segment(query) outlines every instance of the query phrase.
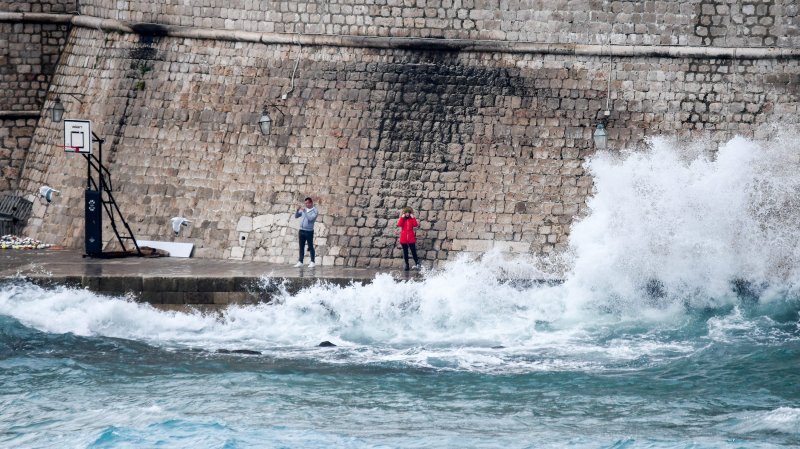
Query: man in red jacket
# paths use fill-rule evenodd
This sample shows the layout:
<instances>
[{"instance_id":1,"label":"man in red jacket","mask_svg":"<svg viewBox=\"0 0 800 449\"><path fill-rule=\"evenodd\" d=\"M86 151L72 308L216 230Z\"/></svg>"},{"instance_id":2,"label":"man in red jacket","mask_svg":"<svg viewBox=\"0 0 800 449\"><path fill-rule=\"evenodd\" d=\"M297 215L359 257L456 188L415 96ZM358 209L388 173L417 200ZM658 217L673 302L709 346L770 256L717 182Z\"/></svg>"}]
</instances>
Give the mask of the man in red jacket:
<instances>
[{"instance_id":1,"label":"man in red jacket","mask_svg":"<svg viewBox=\"0 0 800 449\"><path fill-rule=\"evenodd\" d=\"M419 269L420 267L416 251L416 238L414 228L419 226L417 219L413 215L413 210L409 207L405 207L399 219L397 225L401 230L399 240L402 247L405 264L405 270L410 271L408 252L410 248L415 264L413 269Z\"/></svg>"}]
</instances>

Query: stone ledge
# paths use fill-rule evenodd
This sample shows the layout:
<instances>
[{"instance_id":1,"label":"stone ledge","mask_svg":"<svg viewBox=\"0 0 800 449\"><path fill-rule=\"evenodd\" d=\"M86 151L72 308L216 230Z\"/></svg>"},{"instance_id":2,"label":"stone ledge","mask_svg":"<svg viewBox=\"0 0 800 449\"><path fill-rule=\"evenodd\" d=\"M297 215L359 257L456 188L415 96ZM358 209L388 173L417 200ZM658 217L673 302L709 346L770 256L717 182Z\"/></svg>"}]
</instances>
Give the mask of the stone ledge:
<instances>
[{"instance_id":1,"label":"stone ledge","mask_svg":"<svg viewBox=\"0 0 800 449\"><path fill-rule=\"evenodd\" d=\"M70 14L54 13L42 13L20 12L0 12L0 22L18 22L43 23L70 24L74 15Z\"/></svg>"},{"instance_id":2,"label":"stone ledge","mask_svg":"<svg viewBox=\"0 0 800 449\"><path fill-rule=\"evenodd\" d=\"M156 304L220 305L269 302L284 289L291 294L318 283L343 286L371 282L378 270L353 269L319 266L315 269L295 268L289 265L214 259L172 258L141 258L99 259L84 257L76 250L45 249L41 250L0 250L0 282L27 282L47 288L62 286L85 289L101 294L132 297L135 301ZM398 276L413 278L418 274L411 273L406 275L401 272Z\"/></svg>"},{"instance_id":3,"label":"stone ledge","mask_svg":"<svg viewBox=\"0 0 800 449\"><path fill-rule=\"evenodd\" d=\"M315 270L307 270L254 262L245 263L223 260L154 258L94 259L81 257L78 252L70 250L0 250L0 282L26 282L46 288L61 286L84 289L104 295L130 298L137 302L163 306L164 309L201 306L220 309L233 304L248 304L269 303L284 290L291 295L314 285L332 285L341 287L370 284L379 273L389 273L398 280L420 280L420 272L387 271L321 267ZM559 280L507 278L512 285L523 288L535 285L555 285Z\"/></svg>"},{"instance_id":4,"label":"stone ledge","mask_svg":"<svg viewBox=\"0 0 800 449\"><path fill-rule=\"evenodd\" d=\"M211 277L201 278L181 277L105 276L72 276L26 275L24 279L32 284L44 287L66 286L74 288L83 288L98 294L113 296L130 296L138 302L154 304L205 305L213 304L220 305L268 303L274 299L279 292L275 285L281 285L288 293L293 294L316 283L324 283L345 286L355 283L363 283L368 281L345 278L271 278L271 285L264 288L258 286L264 282L262 277Z\"/></svg>"},{"instance_id":5,"label":"stone ledge","mask_svg":"<svg viewBox=\"0 0 800 449\"><path fill-rule=\"evenodd\" d=\"M701 46L565 44L494 40L400 37L385 37L346 35L272 33L183 26L105 19L83 15L0 12L0 22L58 23L113 32L184 38L285 45L321 46L441 51L489 52L587 56L592 57L600 56L717 59L800 59L800 49L771 47L723 47Z\"/></svg>"},{"instance_id":6,"label":"stone ledge","mask_svg":"<svg viewBox=\"0 0 800 449\"><path fill-rule=\"evenodd\" d=\"M7 119L15 119L40 118L40 111L0 111L0 120Z\"/></svg>"}]
</instances>

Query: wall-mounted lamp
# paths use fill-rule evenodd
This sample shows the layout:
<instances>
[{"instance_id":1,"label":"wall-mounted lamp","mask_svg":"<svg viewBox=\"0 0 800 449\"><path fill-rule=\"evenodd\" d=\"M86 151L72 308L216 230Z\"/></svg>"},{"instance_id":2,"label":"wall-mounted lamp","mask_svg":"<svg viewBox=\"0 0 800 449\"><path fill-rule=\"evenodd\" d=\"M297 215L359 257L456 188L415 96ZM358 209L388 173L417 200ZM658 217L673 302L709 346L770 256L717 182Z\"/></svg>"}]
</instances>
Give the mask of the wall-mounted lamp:
<instances>
[{"instance_id":1,"label":"wall-mounted lamp","mask_svg":"<svg viewBox=\"0 0 800 449\"><path fill-rule=\"evenodd\" d=\"M284 105L286 104L284 103L295 88L295 77L302 54L302 44L296 42L298 45L298 51L291 77L291 82L289 90L281 94L279 99L274 100ZM267 105L265 104L262 114L259 120L259 125L262 135L269 136L272 124L272 120L267 111ZM279 109L278 104L273 104L272 107L277 110L281 117L282 118L286 115ZM282 120L279 120L278 124L282 124Z\"/></svg>"},{"instance_id":2,"label":"wall-mounted lamp","mask_svg":"<svg viewBox=\"0 0 800 449\"><path fill-rule=\"evenodd\" d=\"M259 125L262 135L267 136L270 134L272 120L269 115L266 109L265 109L262 114L259 120Z\"/></svg>"},{"instance_id":3,"label":"wall-mounted lamp","mask_svg":"<svg viewBox=\"0 0 800 449\"><path fill-rule=\"evenodd\" d=\"M604 123L598 123L595 130L593 134L593 138L596 149L601 150L606 150L608 141L608 134L605 127Z\"/></svg>"},{"instance_id":4,"label":"wall-mounted lamp","mask_svg":"<svg viewBox=\"0 0 800 449\"><path fill-rule=\"evenodd\" d=\"M286 115L285 109L282 111L283 105L279 104L280 100L270 105L265 104L262 110L263 111L258 123L262 135L266 136L270 135L273 123L277 124L279 126L283 125L283 120ZM271 116L269 111L273 111Z\"/></svg>"},{"instance_id":5,"label":"wall-mounted lamp","mask_svg":"<svg viewBox=\"0 0 800 449\"><path fill-rule=\"evenodd\" d=\"M51 117L54 122L59 122L62 120L65 110L63 103L61 101L60 97L56 97L53 106L51 110ZM76 96L84 97L84 94L65 92L67 93L61 93L61 95L67 95L72 97L81 104L83 101Z\"/></svg>"},{"instance_id":6,"label":"wall-mounted lamp","mask_svg":"<svg viewBox=\"0 0 800 449\"><path fill-rule=\"evenodd\" d=\"M61 102L60 98L57 97L51 111L52 113L52 120L55 122L59 122L62 120L65 109Z\"/></svg>"}]
</instances>

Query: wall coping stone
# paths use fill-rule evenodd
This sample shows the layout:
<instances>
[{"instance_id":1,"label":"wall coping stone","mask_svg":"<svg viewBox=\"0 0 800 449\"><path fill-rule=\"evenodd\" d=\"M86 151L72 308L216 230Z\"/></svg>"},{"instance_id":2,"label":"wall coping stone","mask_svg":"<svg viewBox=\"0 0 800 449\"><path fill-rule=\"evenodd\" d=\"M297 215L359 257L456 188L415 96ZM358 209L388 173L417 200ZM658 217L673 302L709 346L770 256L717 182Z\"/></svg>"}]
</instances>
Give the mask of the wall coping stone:
<instances>
[{"instance_id":1,"label":"wall coping stone","mask_svg":"<svg viewBox=\"0 0 800 449\"><path fill-rule=\"evenodd\" d=\"M9 119L30 118L39 118L40 114L40 111L0 111L0 119Z\"/></svg>"},{"instance_id":2,"label":"wall coping stone","mask_svg":"<svg viewBox=\"0 0 800 449\"><path fill-rule=\"evenodd\" d=\"M70 24L72 20L75 16L71 14L45 13L15 12L0 12L0 22L17 22L40 23L47 23Z\"/></svg>"},{"instance_id":3,"label":"wall coping stone","mask_svg":"<svg viewBox=\"0 0 800 449\"><path fill-rule=\"evenodd\" d=\"M340 35L267 33L197 27L189 27L138 22L129 22L110 19L104 19L83 15L0 12L0 22L59 23L111 32L241 42L294 45L444 51L517 53L586 56L685 58L712 59L728 58L733 59L800 59L800 49L768 47L663 46L559 44L490 40L424 38L404 37L383 37Z\"/></svg>"}]
</instances>

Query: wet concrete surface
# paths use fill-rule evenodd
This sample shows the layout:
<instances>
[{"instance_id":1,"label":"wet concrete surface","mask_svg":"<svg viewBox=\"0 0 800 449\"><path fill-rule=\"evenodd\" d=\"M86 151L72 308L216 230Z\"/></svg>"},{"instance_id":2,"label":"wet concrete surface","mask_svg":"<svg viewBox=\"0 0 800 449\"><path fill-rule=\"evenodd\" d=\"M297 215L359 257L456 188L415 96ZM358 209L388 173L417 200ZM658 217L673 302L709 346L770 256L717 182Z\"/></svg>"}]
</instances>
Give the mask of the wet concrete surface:
<instances>
[{"instance_id":1,"label":"wet concrete surface","mask_svg":"<svg viewBox=\"0 0 800 449\"><path fill-rule=\"evenodd\" d=\"M0 279L24 279L35 284L48 287L59 285L85 288L101 294L126 295L137 301L159 304L221 305L269 302L283 289L291 293L319 282L340 285L371 282L377 274L387 272L385 270L335 267L295 268L290 265L246 261L163 257L157 258L133 257L108 259L83 257L83 253L76 250L0 250ZM419 273L394 270L389 272L393 277L401 279L415 279Z\"/></svg>"}]
</instances>

